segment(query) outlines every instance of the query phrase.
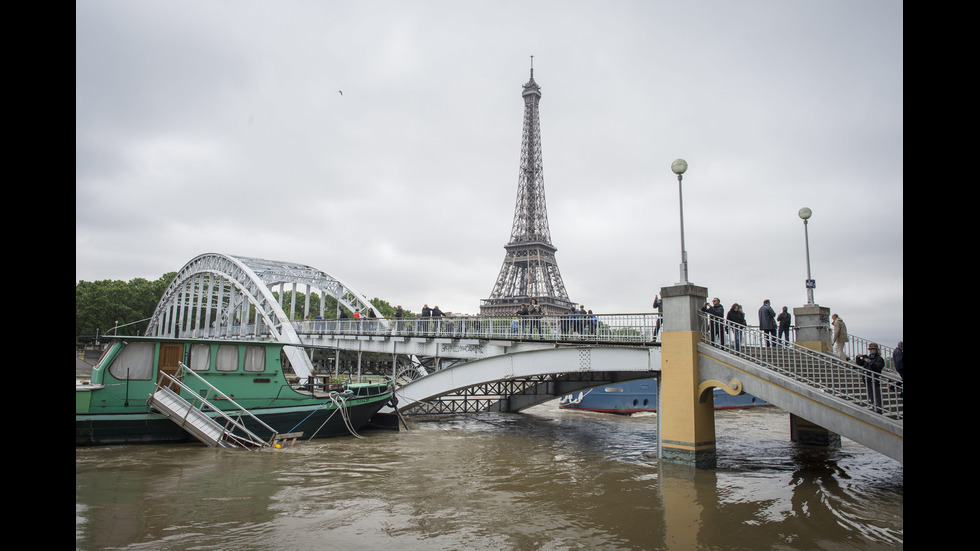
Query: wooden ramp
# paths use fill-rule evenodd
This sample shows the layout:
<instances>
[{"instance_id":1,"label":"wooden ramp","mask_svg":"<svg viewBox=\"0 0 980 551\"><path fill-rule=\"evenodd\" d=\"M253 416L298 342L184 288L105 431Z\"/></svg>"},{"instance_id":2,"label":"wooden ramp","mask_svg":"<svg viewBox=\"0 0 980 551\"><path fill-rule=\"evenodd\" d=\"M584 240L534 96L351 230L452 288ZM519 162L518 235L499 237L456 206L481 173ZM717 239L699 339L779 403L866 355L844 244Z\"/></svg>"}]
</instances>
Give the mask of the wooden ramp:
<instances>
[{"instance_id":1,"label":"wooden ramp","mask_svg":"<svg viewBox=\"0 0 980 551\"><path fill-rule=\"evenodd\" d=\"M198 396L188 389L189 393L195 397L194 402L188 401L172 388L186 388L180 380L167 374L162 375L154 392L147 397L148 406L164 415L200 441L211 447L256 449L271 445L279 439L278 434L247 411L236 404L213 387L211 389L239 409L234 414L237 419L215 407L204 397ZM263 440L245 427L241 422L242 416L247 416L269 429L272 437L267 441ZM180 367L183 372L190 372L181 362Z\"/></svg>"}]
</instances>

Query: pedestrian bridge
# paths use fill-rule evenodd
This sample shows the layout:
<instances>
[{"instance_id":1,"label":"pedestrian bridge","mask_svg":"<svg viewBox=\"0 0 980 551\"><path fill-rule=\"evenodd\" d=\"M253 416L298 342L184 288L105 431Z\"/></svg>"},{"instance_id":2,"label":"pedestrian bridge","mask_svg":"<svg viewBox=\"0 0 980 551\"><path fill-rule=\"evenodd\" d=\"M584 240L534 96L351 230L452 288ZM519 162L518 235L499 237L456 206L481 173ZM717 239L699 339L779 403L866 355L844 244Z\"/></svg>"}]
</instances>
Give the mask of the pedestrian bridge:
<instances>
[{"instance_id":1,"label":"pedestrian bridge","mask_svg":"<svg viewBox=\"0 0 980 551\"><path fill-rule=\"evenodd\" d=\"M720 388L733 395L749 393L803 419L862 444L903 462L903 389L901 379L890 373L875 374L839 358L781 341L753 328L740 328L740 343L712 341L707 315L701 315L702 341L697 346L698 368L698 401L713 400L713 388ZM514 341L498 342L495 352L468 359L405 382L397 390L399 410L435 413L486 410L513 412L584 389L604 386L626 380L659 377L662 367L661 347L656 343L645 345L610 342L588 343L574 340L548 343ZM458 343L448 343L447 352L460 350ZM880 408L873 399L876 390L881 395Z\"/></svg>"},{"instance_id":2,"label":"pedestrian bridge","mask_svg":"<svg viewBox=\"0 0 980 551\"><path fill-rule=\"evenodd\" d=\"M433 319L383 320L332 320L293 322L293 328L306 347L390 355L397 383L397 409L402 412L423 413L514 412L579 391L630 380L659 377L663 368L661 347L654 333L659 316L655 314L596 315L591 320L572 316L531 319L462 317ZM747 393L833 432L903 462L903 385L895 373L872 373L853 363L774 338L752 327L737 327L704 313L700 315L701 341L697 346L698 370L698 400L712 400L714 387L735 395ZM880 408L873 402L876 389L881 395Z\"/></svg>"},{"instance_id":3,"label":"pedestrian bridge","mask_svg":"<svg viewBox=\"0 0 980 551\"><path fill-rule=\"evenodd\" d=\"M433 413L493 410L514 412L581 390L633 379L660 377L664 363L657 333L661 320L658 314L585 315L491 318L477 316L422 318L313 319L308 303L314 291L333 297L348 310L372 308L366 297L326 273L301 265L207 253L190 261L164 292L146 334L229 338L272 338L284 343L292 367L301 379L313 382L316 370L306 348L390 355L399 411ZM903 462L903 400L901 379L890 373L875 374L840 358L777 340L753 328L732 326L727 321L699 314L701 336L696 348L698 381L694 401L712 400L712 388L720 388L731 394L749 393L793 414ZM296 312L297 285L306 289L303 321L290 320L281 301L288 284L293 290L289 312ZM658 396L658 422L669 413L662 408L663 397ZM324 312L321 299L319 318L333 317Z\"/></svg>"}]
</instances>

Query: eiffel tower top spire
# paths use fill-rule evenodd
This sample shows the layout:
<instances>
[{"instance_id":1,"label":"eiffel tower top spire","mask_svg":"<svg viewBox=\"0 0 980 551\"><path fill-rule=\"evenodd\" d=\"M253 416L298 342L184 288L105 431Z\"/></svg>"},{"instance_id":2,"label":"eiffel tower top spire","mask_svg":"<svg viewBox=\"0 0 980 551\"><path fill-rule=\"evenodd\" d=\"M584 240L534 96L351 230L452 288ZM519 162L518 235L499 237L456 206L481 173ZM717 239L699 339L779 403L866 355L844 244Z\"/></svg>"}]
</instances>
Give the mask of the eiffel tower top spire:
<instances>
[{"instance_id":1,"label":"eiffel tower top spire","mask_svg":"<svg viewBox=\"0 0 980 551\"><path fill-rule=\"evenodd\" d=\"M525 103L522 146L518 192L510 243L539 242L551 246L551 239L545 197L539 114L539 103L542 95L540 86L535 82L533 75L533 56L531 56L530 80L523 86L522 96Z\"/></svg>"},{"instance_id":2,"label":"eiffel tower top spire","mask_svg":"<svg viewBox=\"0 0 980 551\"><path fill-rule=\"evenodd\" d=\"M535 299L544 314L565 314L574 306L569 300L555 258L556 247L551 242L545 195L539 114L541 87L534 81L532 55L530 79L523 87L524 113L522 146L517 199L510 239L505 248L506 252L504 262L490 297L481 302L481 315L511 315L521 303Z\"/></svg>"}]
</instances>

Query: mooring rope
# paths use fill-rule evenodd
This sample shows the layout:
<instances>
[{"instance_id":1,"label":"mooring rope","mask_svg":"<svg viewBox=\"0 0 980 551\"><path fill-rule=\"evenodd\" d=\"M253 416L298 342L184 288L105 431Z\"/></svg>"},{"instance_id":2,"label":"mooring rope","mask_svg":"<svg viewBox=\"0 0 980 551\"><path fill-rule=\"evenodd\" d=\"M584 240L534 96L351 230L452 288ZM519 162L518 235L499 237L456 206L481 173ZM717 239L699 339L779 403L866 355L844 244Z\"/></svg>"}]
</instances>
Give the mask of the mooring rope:
<instances>
[{"instance_id":1,"label":"mooring rope","mask_svg":"<svg viewBox=\"0 0 980 551\"><path fill-rule=\"evenodd\" d=\"M346 405L346 400L340 394L330 394L330 400L338 407L321 425L313 434L310 439L314 438L333 416L339 411L346 427L352 435L358 438L365 438L357 434L350 420Z\"/></svg>"}]
</instances>

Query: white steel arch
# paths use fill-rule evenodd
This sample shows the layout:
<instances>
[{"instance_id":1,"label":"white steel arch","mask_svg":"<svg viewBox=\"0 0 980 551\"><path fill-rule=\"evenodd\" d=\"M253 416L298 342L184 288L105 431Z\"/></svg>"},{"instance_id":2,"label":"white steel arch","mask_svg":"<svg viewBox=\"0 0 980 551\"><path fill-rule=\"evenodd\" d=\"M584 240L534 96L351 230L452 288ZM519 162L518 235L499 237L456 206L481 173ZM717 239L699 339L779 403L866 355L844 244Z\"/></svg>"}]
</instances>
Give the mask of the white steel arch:
<instances>
[{"instance_id":1,"label":"white steel arch","mask_svg":"<svg viewBox=\"0 0 980 551\"><path fill-rule=\"evenodd\" d=\"M323 314L323 297L328 294L350 310L373 308L364 295L325 272L299 264L207 252L192 259L179 271L162 296L146 330L146 335L167 336L234 337L268 335L282 343L297 345L302 344L280 302L288 284L292 292L291 312L297 312L295 303L297 286L305 286L306 294L304 313L309 314L309 297L316 289L321 295L320 307ZM305 380L312 372L312 365L308 357L298 347L288 346L284 350L298 376ZM278 300L272 291L277 285L280 290ZM387 320L377 319L382 326L387 326Z\"/></svg>"}]
</instances>

